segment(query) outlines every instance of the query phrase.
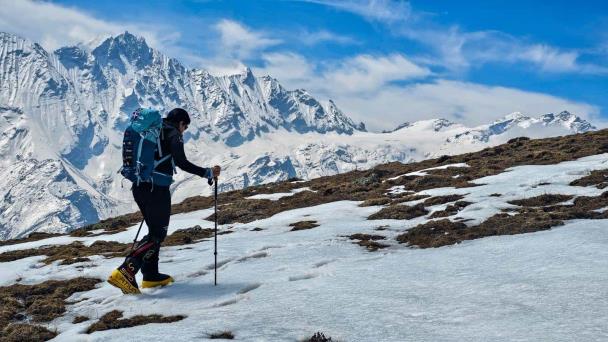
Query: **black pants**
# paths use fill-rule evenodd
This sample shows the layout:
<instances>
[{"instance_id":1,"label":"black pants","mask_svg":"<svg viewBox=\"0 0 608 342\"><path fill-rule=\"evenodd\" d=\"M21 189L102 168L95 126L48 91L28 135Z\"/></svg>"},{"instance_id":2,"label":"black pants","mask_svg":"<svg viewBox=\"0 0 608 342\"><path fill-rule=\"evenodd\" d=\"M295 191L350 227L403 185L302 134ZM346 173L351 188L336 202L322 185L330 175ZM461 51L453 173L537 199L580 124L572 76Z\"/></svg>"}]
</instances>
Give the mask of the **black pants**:
<instances>
[{"instance_id":1,"label":"black pants","mask_svg":"<svg viewBox=\"0 0 608 342\"><path fill-rule=\"evenodd\" d=\"M141 239L134 247L132 252L126 257L125 264L135 273L141 269L144 278L158 274L159 249L166 236L170 218L171 204L171 195L168 187L160 186L156 185L152 187L151 183L140 183L140 186L133 185L132 192L134 198L143 216L148 229L148 234Z\"/></svg>"}]
</instances>

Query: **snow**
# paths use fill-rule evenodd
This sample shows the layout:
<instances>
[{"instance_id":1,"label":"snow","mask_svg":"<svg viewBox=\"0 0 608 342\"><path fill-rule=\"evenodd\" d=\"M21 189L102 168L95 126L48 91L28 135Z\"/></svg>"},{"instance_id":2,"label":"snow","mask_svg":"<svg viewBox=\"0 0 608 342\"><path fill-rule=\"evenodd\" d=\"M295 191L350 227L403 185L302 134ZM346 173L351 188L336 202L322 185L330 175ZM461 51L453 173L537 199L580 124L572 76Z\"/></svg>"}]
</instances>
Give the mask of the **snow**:
<instances>
[{"instance_id":1,"label":"snow","mask_svg":"<svg viewBox=\"0 0 608 342\"><path fill-rule=\"evenodd\" d=\"M386 222L364 220L378 208L359 208L356 202L344 201L284 212L271 218L234 227L237 232L219 237L219 286L213 287L213 240L191 245L192 250L181 246L161 249L161 271L171 272L178 282L168 288L148 290L142 296L124 296L105 283L95 290L74 295L70 299L79 303L68 306L68 314L50 324L61 332L56 341L86 340L95 341L121 340L126 335L153 342L169 336L176 341L199 339L206 333L229 330L240 340L293 341L322 331L336 339L355 341L484 340L595 340L608 337L605 321L608 314L604 285L608 279L608 240L605 233L607 221L576 221L550 231L522 235L493 237L463 243L455 246L425 250L396 248L377 253L369 253L340 236L369 230ZM56 264L37 268L37 257L0 265L3 276L9 267L30 283L79 276L105 277L122 260L97 257L81 269ZM73 316L85 315L95 319L114 309L124 310L126 317L141 314L185 314L189 318L172 324L155 324L83 335L90 322L72 325ZM322 226L308 231L289 232L287 224L304 218L317 220ZM199 215L182 215L182 220L196 220ZM249 232L253 226L265 227L263 232Z\"/></svg>"},{"instance_id":2,"label":"snow","mask_svg":"<svg viewBox=\"0 0 608 342\"><path fill-rule=\"evenodd\" d=\"M412 191L405 190L405 186L403 185L396 185L398 186L394 186L388 189L389 190L387 194L391 195L395 195L403 193L411 192Z\"/></svg>"},{"instance_id":3,"label":"snow","mask_svg":"<svg viewBox=\"0 0 608 342\"><path fill-rule=\"evenodd\" d=\"M388 180L395 180L404 176L425 176L429 174L426 171L445 169L450 168L465 168L470 167L468 164L464 163L455 163L453 164L448 164L436 167L429 168L412 172L401 175L395 176L397 177L388 178Z\"/></svg>"},{"instance_id":4,"label":"snow","mask_svg":"<svg viewBox=\"0 0 608 342\"><path fill-rule=\"evenodd\" d=\"M413 225L427 221L424 217L411 220L366 220L382 206L358 207L361 202L339 201L316 206L285 211L268 218L244 224L220 225L219 230L230 229L233 233L219 236L219 286L213 287L213 238L190 245L162 248L160 270L172 274L178 282L166 288L144 290L141 296L126 296L104 282L96 290L71 296L66 315L48 324L59 332L56 341L99 341L122 340L128 335L151 341L162 340L186 341L200 339L207 333L228 330L244 341L295 341L321 331L339 341L423 341L608 340L608 298L605 285L608 281L608 220L574 220L548 231L509 236L495 236L439 248L415 249L397 245L394 237ZM508 205L506 201L548 193L596 196L602 191L593 187L574 187L567 184L593 170L607 167L608 153L552 165L515 166L500 174L475 180L480 186L464 189L445 188L421 191L434 196L452 193L463 193L466 201L474 201L458 215L479 220ZM1 286L20 280L27 285L51 279L67 279L79 276L105 278L123 259L94 256L88 261L70 265L42 264L43 257L32 257L0 264ZM157 324L85 334L86 327L105 313L116 309L124 311L125 317L142 314L188 315L183 321L169 324ZM133 226L127 232L88 238L56 237L34 242L0 247L0 252L74 241L90 243L97 239L130 242L138 226ZM213 210L206 209L172 216L169 232L195 225L210 227L213 222L203 221ZM346 237L354 233L385 234L389 248L371 254ZM321 226L292 233L288 224L302 220L314 220ZM92 320L79 324L71 324L76 315L86 315ZM488 196L497 192L501 197ZM251 231L258 226L262 231ZM385 230L375 231L381 225Z\"/></svg>"}]
</instances>

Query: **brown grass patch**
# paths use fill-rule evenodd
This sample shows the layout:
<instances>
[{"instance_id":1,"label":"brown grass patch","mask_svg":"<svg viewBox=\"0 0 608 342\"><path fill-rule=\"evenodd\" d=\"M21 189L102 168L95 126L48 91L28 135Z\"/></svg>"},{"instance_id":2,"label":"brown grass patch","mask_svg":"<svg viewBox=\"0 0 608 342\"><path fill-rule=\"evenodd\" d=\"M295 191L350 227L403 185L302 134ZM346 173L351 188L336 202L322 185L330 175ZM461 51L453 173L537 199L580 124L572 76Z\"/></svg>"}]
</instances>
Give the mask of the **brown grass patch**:
<instances>
[{"instance_id":1,"label":"brown grass patch","mask_svg":"<svg viewBox=\"0 0 608 342\"><path fill-rule=\"evenodd\" d=\"M319 226L316 221L300 221L293 223L289 224L290 227L294 227L290 231L295 231L311 229Z\"/></svg>"},{"instance_id":2,"label":"brown grass patch","mask_svg":"<svg viewBox=\"0 0 608 342\"><path fill-rule=\"evenodd\" d=\"M0 254L0 262L7 262L32 256L45 255L48 257L42 261L48 264L58 260L63 260L62 264L70 264L92 255L102 255L108 257L114 257L126 255L131 245L112 241L104 241L100 240L94 242L91 246L87 246L77 241L67 245L55 245L44 247L29 249L9 251Z\"/></svg>"},{"instance_id":3,"label":"brown grass patch","mask_svg":"<svg viewBox=\"0 0 608 342\"><path fill-rule=\"evenodd\" d=\"M185 245L192 244L204 239L210 238L214 236L214 229L210 228L203 228L198 225L197 226L185 229L178 230L173 233L166 238L162 245L165 246L172 246Z\"/></svg>"},{"instance_id":4,"label":"brown grass patch","mask_svg":"<svg viewBox=\"0 0 608 342\"><path fill-rule=\"evenodd\" d=\"M314 335L307 339L302 340L302 342L331 342L333 341L331 337L326 337L323 333L319 332L318 332L314 334Z\"/></svg>"},{"instance_id":5,"label":"brown grass patch","mask_svg":"<svg viewBox=\"0 0 608 342\"><path fill-rule=\"evenodd\" d=\"M538 196L522 199L510 201L507 203L519 206L528 206L532 207L553 205L559 203L572 199L573 197L572 195L550 194L544 194Z\"/></svg>"},{"instance_id":6,"label":"brown grass patch","mask_svg":"<svg viewBox=\"0 0 608 342\"><path fill-rule=\"evenodd\" d=\"M608 219L608 212L601 213L593 211L608 206L608 191L596 197L581 196L576 198L573 205L554 205L516 208L510 213L500 213L495 215L478 225L468 227L462 222L454 222L447 220L433 221L422 224L412 228L397 237L397 241L413 246L424 248L445 246L463 241L498 235L510 235L540 231L563 225L565 221L575 219ZM535 204L539 202L529 202Z\"/></svg>"},{"instance_id":7,"label":"brown grass patch","mask_svg":"<svg viewBox=\"0 0 608 342\"><path fill-rule=\"evenodd\" d=\"M71 323L76 324L90 320L89 319L89 317L83 316L76 316Z\"/></svg>"},{"instance_id":8,"label":"brown grass patch","mask_svg":"<svg viewBox=\"0 0 608 342\"><path fill-rule=\"evenodd\" d=\"M434 212L428 217L432 219L435 218L439 218L451 216L456 214L462 209L467 206L471 204L471 202L462 201L458 201L455 203L447 206L444 210Z\"/></svg>"},{"instance_id":9,"label":"brown grass patch","mask_svg":"<svg viewBox=\"0 0 608 342\"><path fill-rule=\"evenodd\" d=\"M588 175L572 182L568 185L575 186L581 186L585 187L590 186L594 186L600 189L604 189L604 188L608 187L608 170L594 170Z\"/></svg>"},{"instance_id":10,"label":"brown grass patch","mask_svg":"<svg viewBox=\"0 0 608 342\"><path fill-rule=\"evenodd\" d=\"M464 198L464 195L453 194L451 195L432 197L424 201L423 204L426 206L430 206L443 204L457 201Z\"/></svg>"},{"instance_id":11,"label":"brown grass patch","mask_svg":"<svg viewBox=\"0 0 608 342\"><path fill-rule=\"evenodd\" d=\"M387 219L395 219L399 220L410 219L422 216L428 214L428 210L421 203L413 206L401 205L392 205L384 208L368 217L368 220Z\"/></svg>"},{"instance_id":12,"label":"brown grass patch","mask_svg":"<svg viewBox=\"0 0 608 342\"><path fill-rule=\"evenodd\" d=\"M48 256L43 261L46 265L58 260L62 260L60 265L68 265L80 262L90 261L89 256L100 255L109 258L126 256L129 252L132 244L128 244L111 241L98 240L89 246L87 246L78 241L65 245L54 245L29 249L8 251L0 254L0 262L8 262L28 257L43 255ZM167 237L161 246L176 246L192 244L214 236L214 230L210 228L202 228L198 225L194 227L178 230ZM217 233L221 235L232 233L232 231L224 230Z\"/></svg>"},{"instance_id":13,"label":"brown grass patch","mask_svg":"<svg viewBox=\"0 0 608 342\"><path fill-rule=\"evenodd\" d=\"M75 237L95 236L119 233L136 224L140 223L143 219L140 212L136 212L102 220L96 223L88 225L72 231L69 235ZM95 234L91 232L96 230L101 230L103 231Z\"/></svg>"},{"instance_id":14,"label":"brown grass patch","mask_svg":"<svg viewBox=\"0 0 608 342\"><path fill-rule=\"evenodd\" d=\"M401 243L405 243L411 246L416 246L424 248L447 245L460 241L458 240L453 240L454 232L465 229L466 225L463 223L453 222L444 218L443 220L433 221L418 225L409 229L403 234L397 235L396 240Z\"/></svg>"},{"instance_id":15,"label":"brown grass patch","mask_svg":"<svg viewBox=\"0 0 608 342\"><path fill-rule=\"evenodd\" d=\"M50 280L39 284L31 285L15 284L8 286L0 287L0 330L6 336L13 336L16 340L17 336L29 336L23 332L28 331L41 340L54 337L55 334L42 327L25 324L11 324L25 321L34 322L47 322L61 316L65 311L66 299L76 292L90 291L99 283L99 279L80 277L68 280Z\"/></svg>"},{"instance_id":16,"label":"brown grass patch","mask_svg":"<svg viewBox=\"0 0 608 342\"><path fill-rule=\"evenodd\" d=\"M52 339L57 336L57 331L51 331L46 328L42 326L20 323L16 323L14 324L10 324L1 330L1 342L11 342L46 341Z\"/></svg>"},{"instance_id":17,"label":"brown grass patch","mask_svg":"<svg viewBox=\"0 0 608 342\"><path fill-rule=\"evenodd\" d=\"M208 338L211 339L227 339L231 340L235 337L233 333L229 331L221 331L223 332L219 332L208 334Z\"/></svg>"},{"instance_id":18,"label":"brown grass patch","mask_svg":"<svg viewBox=\"0 0 608 342\"><path fill-rule=\"evenodd\" d=\"M130 318L122 319L123 313L122 311L114 310L103 315L99 320L99 321L93 324L87 329L86 333L90 334L96 331L101 331L113 329L118 329L137 326L154 323L170 323L182 320L187 316L180 315L173 316L151 315L138 315Z\"/></svg>"},{"instance_id":19,"label":"brown grass patch","mask_svg":"<svg viewBox=\"0 0 608 342\"><path fill-rule=\"evenodd\" d=\"M387 204L391 202L391 199L386 197L380 197L378 198L374 198L366 200L358 206L362 207L373 206L383 205Z\"/></svg>"},{"instance_id":20,"label":"brown grass patch","mask_svg":"<svg viewBox=\"0 0 608 342\"><path fill-rule=\"evenodd\" d=\"M62 234L52 233L38 232L34 232L25 237L26 238L11 239L3 241L0 241L0 246L10 245L23 243L41 240L44 239L59 236L63 235Z\"/></svg>"},{"instance_id":21,"label":"brown grass patch","mask_svg":"<svg viewBox=\"0 0 608 342\"><path fill-rule=\"evenodd\" d=\"M416 194L411 194L409 195L403 196L399 198L394 199L392 202L394 204L402 203L407 202L415 201L423 199L430 197L430 195Z\"/></svg>"},{"instance_id":22,"label":"brown grass patch","mask_svg":"<svg viewBox=\"0 0 608 342\"><path fill-rule=\"evenodd\" d=\"M360 246L365 247L368 251L373 252L383 248L389 247L389 245L377 242L379 240L383 240L387 238L380 235L373 235L361 233L355 233L357 234L350 235L348 239L355 240L359 240L355 243Z\"/></svg>"}]
</instances>

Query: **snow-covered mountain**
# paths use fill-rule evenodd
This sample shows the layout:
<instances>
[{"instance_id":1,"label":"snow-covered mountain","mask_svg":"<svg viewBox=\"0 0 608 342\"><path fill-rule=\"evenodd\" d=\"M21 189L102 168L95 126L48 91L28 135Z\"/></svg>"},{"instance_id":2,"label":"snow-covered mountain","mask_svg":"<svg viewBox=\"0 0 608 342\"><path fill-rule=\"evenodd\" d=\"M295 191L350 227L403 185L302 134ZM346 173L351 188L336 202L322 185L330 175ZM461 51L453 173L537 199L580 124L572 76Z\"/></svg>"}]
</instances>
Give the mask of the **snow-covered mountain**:
<instances>
[{"instance_id":1,"label":"snow-covered mountain","mask_svg":"<svg viewBox=\"0 0 608 342\"><path fill-rule=\"evenodd\" d=\"M108 38L97 47L71 46L48 52L39 45L8 33L0 33L0 193L4 200L0 206L0 239L22 236L32 231L65 231L115 214L134 210L127 185L116 172L119 168L122 133L128 122L129 113L138 107L151 107L164 110L182 106L192 114L194 120L185 136L188 156L195 162L204 166L219 164L225 168L220 189L225 190L295 177L308 178L334 174L390 161L407 162L441 154L450 154L476 150L504 142L514 136L546 136L576 133L594 129L592 125L571 113L547 114L535 119L514 113L490 125L471 128L442 119L415 122L385 134L366 132L364 123L355 123L332 102L321 103L303 89L287 90L270 76L256 77L249 68L237 75L216 77L203 70L186 68L178 60L168 57L148 46L144 40L127 33ZM210 190L203 180L180 172L172 189L174 203L192 195L208 194Z\"/></svg>"}]
</instances>

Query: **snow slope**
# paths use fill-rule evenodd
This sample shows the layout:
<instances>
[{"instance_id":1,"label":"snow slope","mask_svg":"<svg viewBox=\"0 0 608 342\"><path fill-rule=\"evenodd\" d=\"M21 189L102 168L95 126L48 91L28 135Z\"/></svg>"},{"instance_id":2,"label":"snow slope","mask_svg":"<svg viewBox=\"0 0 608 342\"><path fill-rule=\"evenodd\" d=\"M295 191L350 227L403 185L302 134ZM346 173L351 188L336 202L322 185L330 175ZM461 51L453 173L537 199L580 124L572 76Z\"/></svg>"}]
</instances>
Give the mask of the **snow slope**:
<instances>
[{"instance_id":1,"label":"snow slope","mask_svg":"<svg viewBox=\"0 0 608 342\"><path fill-rule=\"evenodd\" d=\"M271 76L256 77L249 68L236 75L216 77L203 70L186 68L178 60L170 58L152 48L141 38L126 32L115 37L110 37L95 47L78 46L64 47L52 52L45 51L40 45L7 33L0 33L0 195L4 199L0 213L0 239L24 236L33 231L64 232L118 214L135 210L130 199L129 187L117 173L121 163L121 138L130 113L139 106L168 110L175 107L183 107L192 114L193 122L185 135L187 155L195 162L204 166L223 165L224 175L221 191L296 177L307 179L360 169L391 161L409 162L444 154L463 153L502 143L515 136L542 137L584 132L595 129L591 124L566 111L532 118L516 112L491 124L471 128L442 119L420 121L408 124L390 133L366 132L364 123L356 124L332 101L321 102L302 89L286 90ZM174 202L191 196L211 193L205 181L180 171L172 188ZM23 218L33 207L37 212ZM62 191L47 190L57 187Z\"/></svg>"},{"instance_id":2,"label":"snow slope","mask_svg":"<svg viewBox=\"0 0 608 342\"><path fill-rule=\"evenodd\" d=\"M575 340L596 341L608 339L608 299L605 285L608 280L608 220L574 220L551 230L519 235L490 237L445 247L425 249L406 248L393 242L391 247L371 254L344 237L354 233L378 233L374 229L382 224L389 239L408 228L429 219L425 217L408 220L366 220L367 216L379 210L380 206L358 207L359 202L341 201L283 212L269 218L244 224L233 224L219 227L234 233L219 236L219 286L213 287L213 241L161 249L161 271L170 272L178 282L167 288L147 290L140 296L124 296L106 283L91 291L73 295L65 316L49 324L58 331L57 341L103 341L132 339L186 341L205 338L206 333L229 330L241 341L295 341L321 331L334 339L348 341L568 341ZM473 202L458 215L480 220L505 207L507 201L547 194L598 195L601 191L593 187L569 186L571 181L608 166L608 153L557 164L513 167L497 175L476 180L480 186L463 189L446 188L427 190L422 193L442 194L467 192L465 200ZM65 279L81 276L105 278L122 260L94 257L88 262L66 265L39 263L45 257L32 257L0 264L1 285L8 285L22 277L22 283L31 284L50 279ZM187 315L187 319L169 324L156 324L84 334L91 321L75 324L70 323L75 316L84 315L95 319L114 309L124 310L126 317L141 314ZM16 245L1 246L0 252L81 240L90 245L95 239L129 242L136 230L136 225L125 232L109 236L74 238L64 236ZM212 227L212 222L202 220L211 213L212 208L172 216L170 231L193 226ZM301 220L315 220L321 225L314 229L292 232L287 224ZM492 201L491 192L505 194ZM263 231L250 231L259 226Z\"/></svg>"}]
</instances>

